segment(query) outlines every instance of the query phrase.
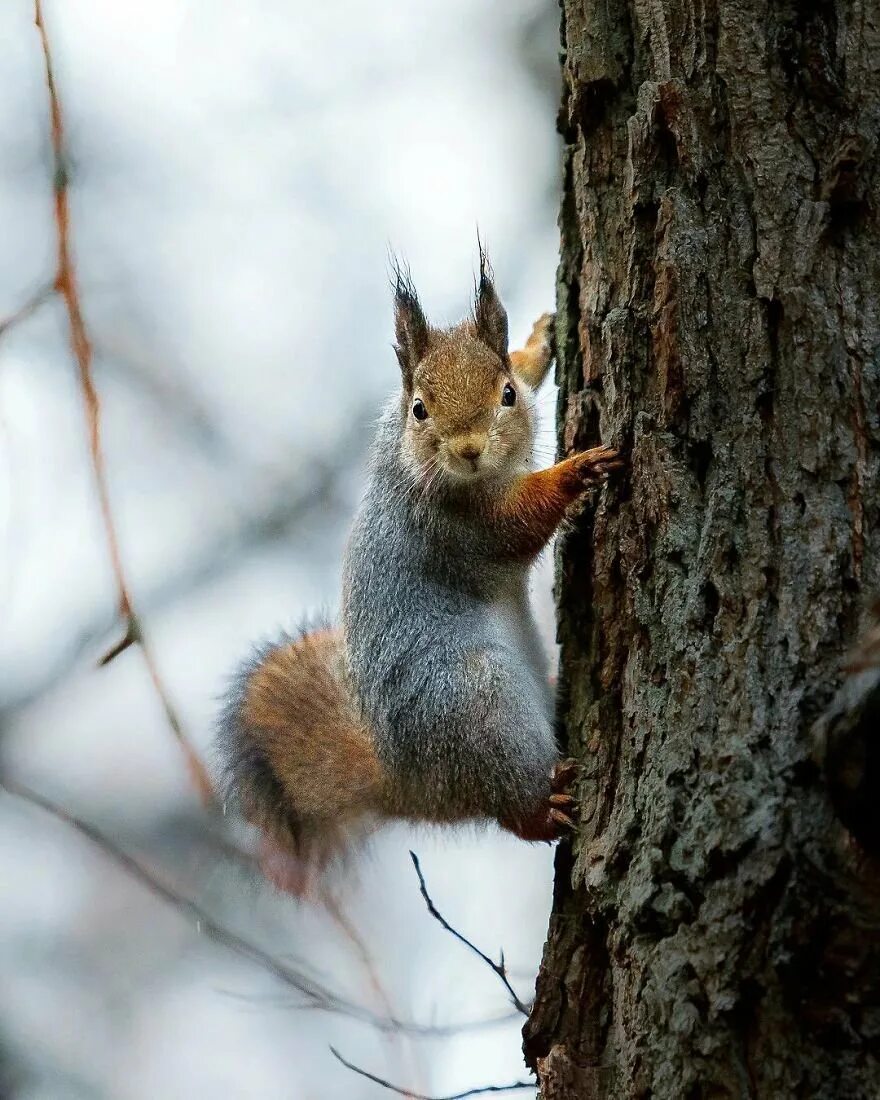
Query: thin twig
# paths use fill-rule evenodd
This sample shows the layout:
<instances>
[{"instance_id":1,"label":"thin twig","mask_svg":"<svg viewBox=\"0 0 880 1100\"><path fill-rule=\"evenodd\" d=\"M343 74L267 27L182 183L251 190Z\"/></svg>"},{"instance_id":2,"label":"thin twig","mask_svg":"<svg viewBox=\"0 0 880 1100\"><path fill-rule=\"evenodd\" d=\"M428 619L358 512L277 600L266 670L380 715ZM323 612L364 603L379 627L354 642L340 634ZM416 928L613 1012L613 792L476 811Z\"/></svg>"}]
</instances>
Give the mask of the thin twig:
<instances>
[{"instance_id":1,"label":"thin twig","mask_svg":"<svg viewBox=\"0 0 880 1100\"><path fill-rule=\"evenodd\" d=\"M213 941L272 974L280 982L307 998L307 1004L297 1004L295 1008L334 1012L371 1025L384 1032L399 1031L418 1036L442 1036L503 1022L503 1019L468 1022L460 1025L433 1026L377 1015L325 988L294 966L279 959L218 922L197 903L163 881L134 856L126 852L97 827L83 820L45 796L14 780L2 776L0 780L0 789L41 809L77 832L151 893L190 918L200 932Z\"/></svg>"},{"instance_id":2,"label":"thin twig","mask_svg":"<svg viewBox=\"0 0 880 1100\"><path fill-rule=\"evenodd\" d=\"M35 22L41 42L49 100L51 145L54 159L53 187L57 250L57 267L53 286L64 302L69 322L71 348L78 367L80 385L85 406L91 460L113 574L115 579L119 614L125 625L125 640L139 643L149 675L171 728L184 753L191 776L205 805L213 805L213 789L207 770L185 733L159 673L153 654L143 635L124 570L110 498L100 430L100 403L93 375L93 349L81 308L75 267L70 242L70 215L64 125L49 41L43 17L41 0L34 0ZM121 644L113 648L116 655L127 647Z\"/></svg>"},{"instance_id":3,"label":"thin twig","mask_svg":"<svg viewBox=\"0 0 880 1100\"><path fill-rule=\"evenodd\" d=\"M429 912L441 925L446 930L478 956L500 979L510 996L513 1006L523 1015L528 1016L530 1009L518 996L507 977L507 971L502 953L500 963L497 963L452 926L448 922L437 909L428 891L418 858L414 852L410 851L410 855L419 880L421 894L425 902Z\"/></svg>"},{"instance_id":4,"label":"thin twig","mask_svg":"<svg viewBox=\"0 0 880 1100\"><path fill-rule=\"evenodd\" d=\"M344 1066L355 1073L397 1094L409 1097L413 1100L465 1100L470 1097L487 1094L508 1092L536 1088L535 1082L527 1081L518 1081L503 1085L496 1085L479 1087L443 1096L430 1096L425 1094L415 1093L408 1089L393 1084L388 1081L361 1068L344 1058L334 1047L329 1048L334 1057Z\"/></svg>"}]
</instances>

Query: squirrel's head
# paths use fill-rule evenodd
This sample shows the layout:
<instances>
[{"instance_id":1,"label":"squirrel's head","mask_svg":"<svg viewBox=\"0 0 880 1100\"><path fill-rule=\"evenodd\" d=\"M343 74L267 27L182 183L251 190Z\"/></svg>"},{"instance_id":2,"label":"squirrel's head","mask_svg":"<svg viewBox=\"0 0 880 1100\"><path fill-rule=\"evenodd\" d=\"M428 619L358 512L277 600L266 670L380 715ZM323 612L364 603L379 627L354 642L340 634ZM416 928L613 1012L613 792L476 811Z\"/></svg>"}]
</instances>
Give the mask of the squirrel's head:
<instances>
[{"instance_id":1,"label":"squirrel's head","mask_svg":"<svg viewBox=\"0 0 880 1100\"><path fill-rule=\"evenodd\" d=\"M421 481L443 478L460 484L514 475L531 457L533 437L533 390L513 372L508 352L508 316L495 291L486 255L482 250L472 316L448 330L429 326L408 273L398 265L394 267L395 349L402 373L403 456L411 470Z\"/></svg>"}]
</instances>

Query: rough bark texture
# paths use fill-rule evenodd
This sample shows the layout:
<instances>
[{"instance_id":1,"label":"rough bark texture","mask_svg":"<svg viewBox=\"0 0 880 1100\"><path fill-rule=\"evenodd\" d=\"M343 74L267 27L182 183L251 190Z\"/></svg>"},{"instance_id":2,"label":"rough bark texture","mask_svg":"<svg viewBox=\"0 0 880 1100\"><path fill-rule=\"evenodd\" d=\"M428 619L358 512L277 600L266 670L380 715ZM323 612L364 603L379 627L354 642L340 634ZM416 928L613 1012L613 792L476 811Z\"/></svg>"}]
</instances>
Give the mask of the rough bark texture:
<instances>
[{"instance_id":1,"label":"rough bark texture","mask_svg":"<svg viewBox=\"0 0 880 1100\"><path fill-rule=\"evenodd\" d=\"M878 765L871 739L880 705L871 671L845 686L845 655L868 623L868 606L880 591L880 242L877 145L880 134L880 12L877 0L682 0L563 0L565 181L558 320L561 443L565 451L604 439L629 449L631 469L559 545L558 567L564 727L573 753L586 765L579 789L583 817L575 841L559 850L553 913L534 1012L525 1030L527 1059L538 1069L543 1100L594 1097L880 1097L880 870L877 861Z\"/></svg>"}]
</instances>

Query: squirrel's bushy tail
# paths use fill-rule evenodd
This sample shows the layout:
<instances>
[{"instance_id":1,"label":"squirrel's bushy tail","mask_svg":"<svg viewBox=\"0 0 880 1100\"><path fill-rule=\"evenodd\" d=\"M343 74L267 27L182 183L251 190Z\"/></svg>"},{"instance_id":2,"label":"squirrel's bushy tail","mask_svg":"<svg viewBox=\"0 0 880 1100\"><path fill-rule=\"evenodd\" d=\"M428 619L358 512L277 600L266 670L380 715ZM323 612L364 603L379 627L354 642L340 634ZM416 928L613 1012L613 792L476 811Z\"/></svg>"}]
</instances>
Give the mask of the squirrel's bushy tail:
<instances>
[{"instance_id":1,"label":"squirrel's bushy tail","mask_svg":"<svg viewBox=\"0 0 880 1100\"><path fill-rule=\"evenodd\" d=\"M368 828L371 815L379 810L382 792L382 775L370 733L345 682L343 641L339 629L320 627L282 638L257 650L236 677L221 718L218 745L225 776L225 792L245 818L260 829L265 837L261 857L264 872L278 885L294 893L304 893L314 873L346 849L354 832Z\"/></svg>"}]
</instances>

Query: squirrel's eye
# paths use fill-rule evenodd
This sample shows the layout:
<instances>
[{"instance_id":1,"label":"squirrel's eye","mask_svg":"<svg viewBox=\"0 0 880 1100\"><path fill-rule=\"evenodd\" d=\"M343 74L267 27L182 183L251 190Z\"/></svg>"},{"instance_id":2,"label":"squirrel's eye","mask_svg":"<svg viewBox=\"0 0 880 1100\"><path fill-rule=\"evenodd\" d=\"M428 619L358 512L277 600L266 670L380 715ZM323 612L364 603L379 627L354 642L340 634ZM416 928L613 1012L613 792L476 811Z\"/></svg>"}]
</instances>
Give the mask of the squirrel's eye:
<instances>
[{"instance_id":1,"label":"squirrel's eye","mask_svg":"<svg viewBox=\"0 0 880 1100\"><path fill-rule=\"evenodd\" d=\"M428 412L422 400L417 398L413 403L412 412L416 420L423 421L428 418Z\"/></svg>"},{"instance_id":2,"label":"squirrel's eye","mask_svg":"<svg viewBox=\"0 0 880 1100\"><path fill-rule=\"evenodd\" d=\"M506 383L502 392L501 403L504 406L509 407L514 405L516 401L516 391L510 383Z\"/></svg>"}]
</instances>

